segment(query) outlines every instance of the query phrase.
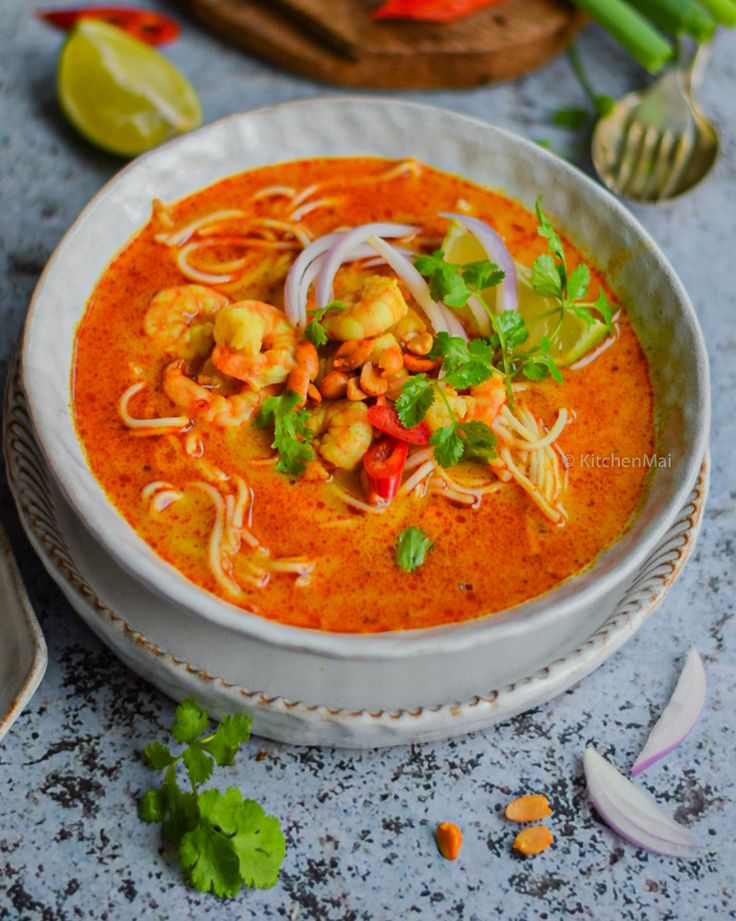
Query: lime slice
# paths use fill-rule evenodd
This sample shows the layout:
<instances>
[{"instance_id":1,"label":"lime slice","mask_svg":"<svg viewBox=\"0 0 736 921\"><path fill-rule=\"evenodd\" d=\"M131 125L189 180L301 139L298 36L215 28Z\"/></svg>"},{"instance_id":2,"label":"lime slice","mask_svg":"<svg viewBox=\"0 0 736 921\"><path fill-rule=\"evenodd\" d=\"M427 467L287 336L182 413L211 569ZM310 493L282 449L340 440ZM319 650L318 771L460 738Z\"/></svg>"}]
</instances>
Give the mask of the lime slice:
<instances>
[{"instance_id":1,"label":"lime slice","mask_svg":"<svg viewBox=\"0 0 736 921\"><path fill-rule=\"evenodd\" d=\"M201 123L201 108L196 92L179 70L157 51L110 24L98 20L82 19L69 36L62 49L57 74L57 86L60 103L69 120L89 140L108 151L125 156L134 156L159 144L174 135L186 132Z\"/></svg>"},{"instance_id":2,"label":"lime slice","mask_svg":"<svg viewBox=\"0 0 736 921\"><path fill-rule=\"evenodd\" d=\"M550 338L557 328L559 317L558 303L553 299L536 295L531 286L531 273L529 269L517 263L519 283L519 300L518 309L527 326L529 337L522 348L527 351L537 347L544 336ZM607 331L605 324L597 320L589 324L577 315L567 312L558 331L550 345L550 354L558 366L563 367L573 364L605 338ZM442 248L447 262L460 265L482 260L487 258L485 251L475 237L469 233L458 222L452 222L444 239ZM492 309L496 310L498 288L492 288L483 292L484 299Z\"/></svg>"}]
</instances>

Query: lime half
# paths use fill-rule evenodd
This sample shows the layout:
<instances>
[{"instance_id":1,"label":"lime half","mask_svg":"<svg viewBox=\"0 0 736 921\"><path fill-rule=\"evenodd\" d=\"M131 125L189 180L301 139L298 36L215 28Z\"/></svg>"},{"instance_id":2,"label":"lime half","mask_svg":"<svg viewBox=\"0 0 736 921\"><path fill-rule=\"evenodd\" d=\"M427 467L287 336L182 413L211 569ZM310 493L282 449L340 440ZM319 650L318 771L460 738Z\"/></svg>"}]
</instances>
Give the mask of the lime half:
<instances>
[{"instance_id":1,"label":"lime half","mask_svg":"<svg viewBox=\"0 0 736 921\"><path fill-rule=\"evenodd\" d=\"M110 152L125 156L134 156L154 147L174 135L184 133L201 123L201 105L192 86L176 67L157 51L108 23L82 18L62 47L57 74L57 87L61 105L68 118L87 139Z\"/></svg>"},{"instance_id":2,"label":"lime half","mask_svg":"<svg viewBox=\"0 0 736 921\"><path fill-rule=\"evenodd\" d=\"M530 336L521 348L526 352L536 347L544 337L550 338L550 354L558 366L563 367L573 364L602 341L608 333L605 324L595 319L590 323L567 311L558 330L560 313L558 301L536 295L531 286L531 273L529 269L517 263L517 270L519 282L519 300L518 309L526 324ZM442 248L447 262L460 265L485 259L487 255L480 243L457 222L452 222L444 239ZM497 310L497 287L483 292L484 299L491 309Z\"/></svg>"}]
</instances>

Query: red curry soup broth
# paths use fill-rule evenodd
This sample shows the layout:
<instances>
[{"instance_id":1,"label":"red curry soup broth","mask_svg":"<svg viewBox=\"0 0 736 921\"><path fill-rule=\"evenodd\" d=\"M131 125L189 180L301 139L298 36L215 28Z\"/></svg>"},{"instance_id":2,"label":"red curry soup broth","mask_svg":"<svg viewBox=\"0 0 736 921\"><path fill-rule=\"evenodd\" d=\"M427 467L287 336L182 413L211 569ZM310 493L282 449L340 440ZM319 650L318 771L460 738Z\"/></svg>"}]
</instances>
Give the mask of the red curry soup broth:
<instances>
[{"instance_id":1,"label":"red curry soup broth","mask_svg":"<svg viewBox=\"0 0 736 921\"><path fill-rule=\"evenodd\" d=\"M304 244L336 230L382 220L420 227L419 235L398 242L423 253L438 249L449 224L439 212L464 210L501 233L516 262L527 267L547 248L534 215L514 200L424 165L360 158L306 160L266 167L227 178L170 206L154 208L153 218L112 261L95 287L77 333L73 394L76 427L91 468L112 503L153 550L195 584L255 614L288 624L341 632L369 632L428 627L473 619L539 596L586 567L627 528L644 488L646 465L596 466L591 457L639 458L653 451L653 399L644 355L628 317L620 311L613 336L587 361L563 370L564 382L516 380L513 415L537 420L537 435L516 432L505 390L497 393L506 403L488 425L513 456L514 479L502 462L465 462L447 469L436 466L431 445L410 445L403 483L420 478L414 488L383 504L367 491L361 459L349 470L327 459L327 432L314 435L305 479L275 472L272 428L253 425L253 415L263 397L286 394L284 379L260 388L222 373L213 363L218 314L232 303L255 299L283 310L285 275ZM382 296L426 324L426 319L401 280L397 297L391 268L354 262L339 269L334 294L362 305L361 285L369 275L386 278ZM381 435L365 423L365 407L387 397L316 404L313 390L306 407L311 420L348 409L350 451L358 451ZM192 318L193 290L173 296L169 340L150 335L152 299L161 291L190 284L204 284L213 313ZM395 555L399 533L409 525L423 530L434 544L422 565L411 574L398 567ZM558 421L563 406L567 421L550 450L520 451L511 438L536 444ZM458 391L453 398L460 419L477 415L480 397ZM320 347L317 387L334 367L337 342ZM251 359L254 352L235 338L222 347L232 359ZM246 308L246 338L273 316ZM163 386L174 374L188 395L177 406ZM396 336L404 364L417 365L404 337ZM578 249L564 240L569 267L582 260ZM592 290L612 291L592 266ZM295 332L283 351L292 372ZM160 420L147 427L129 427L136 420ZM192 230L192 223L208 215L213 219Z\"/></svg>"}]
</instances>

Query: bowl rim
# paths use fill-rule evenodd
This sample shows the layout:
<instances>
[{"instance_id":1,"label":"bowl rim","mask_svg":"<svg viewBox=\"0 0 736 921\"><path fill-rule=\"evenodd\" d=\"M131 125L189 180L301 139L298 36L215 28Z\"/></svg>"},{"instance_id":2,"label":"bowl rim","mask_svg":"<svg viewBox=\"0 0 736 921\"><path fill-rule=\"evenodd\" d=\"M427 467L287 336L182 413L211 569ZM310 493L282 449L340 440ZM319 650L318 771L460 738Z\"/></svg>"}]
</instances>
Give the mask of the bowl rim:
<instances>
[{"instance_id":1,"label":"bowl rim","mask_svg":"<svg viewBox=\"0 0 736 921\"><path fill-rule=\"evenodd\" d=\"M329 658L386 659L428 655L464 649L475 644L490 631L507 637L528 631L543 617L546 622L563 619L570 609L593 604L632 573L666 531L691 490L707 448L710 419L710 398L707 351L697 317L683 284L653 238L623 204L575 166L517 134L479 119L434 105L389 97L342 94L290 101L229 114L143 154L121 169L96 192L61 238L39 278L32 296L23 329L22 362L23 384L39 445L55 480L82 521L129 574L194 615L270 644L306 652L316 652ZM109 501L85 459L86 490L60 461L43 397L29 370L33 365L34 336L44 292L65 253L66 246L104 199L153 159L176 148L184 149L226 124L256 118L295 107L304 108L326 105L407 109L437 115L498 136L532 153L543 163L567 174L588 195L605 200L621 222L633 230L670 285L697 346L694 361L701 409L696 441L690 443L686 458L686 475L662 512L646 525L638 541L613 568L582 584L628 533L628 529L584 569L545 593L507 609L459 623L423 628L372 633L343 633L289 625L252 613L198 586L157 555ZM103 526L102 517L125 527L136 552L132 554L123 542L116 544ZM69 399L67 407L74 436L78 441Z\"/></svg>"}]
</instances>

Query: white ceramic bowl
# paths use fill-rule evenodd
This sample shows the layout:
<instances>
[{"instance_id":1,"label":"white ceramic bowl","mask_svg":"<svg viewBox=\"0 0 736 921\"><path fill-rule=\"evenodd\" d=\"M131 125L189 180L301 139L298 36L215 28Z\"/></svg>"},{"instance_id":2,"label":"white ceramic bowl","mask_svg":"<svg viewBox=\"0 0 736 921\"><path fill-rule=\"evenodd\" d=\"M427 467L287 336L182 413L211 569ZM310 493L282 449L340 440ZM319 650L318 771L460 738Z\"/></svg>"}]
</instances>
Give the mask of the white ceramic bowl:
<instances>
[{"instance_id":1,"label":"white ceramic bowl","mask_svg":"<svg viewBox=\"0 0 736 921\"><path fill-rule=\"evenodd\" d=\"M293 103L230 116L139 158L109 182L83 211L54 253L36 288L27 320L22 358L25 388L40 446L64 494L103 546L133 575L182 608L248 638L242 648L249 661L250 686L287 697L353 708L411 707L464 699L542 666L584 628L593 632L608 616L644 560L664 534L693 487L706 449L709 415L707 357L699 327L685 290L652 239L612 196L561 159L524 140L479 121L442 110L407 102L359 98L335 98ZM501 190L531 206L538 191L544 193L546 211L606 274L633 318L648 355L656 404L657 454L671 457L670 466L653 471L640 511L631 528L584 573L543 596L492 617L446 627L371 635L333 634L287 626L251 615L195 586L155 555L110 504L88 467L74 429L70 408L70 384L75 330L93 286L115 252L147 221L153 196L172 201L225 176L264 164L305 157L355 155L419 158L439 168Z\"/></svg>"}]
</instances>

